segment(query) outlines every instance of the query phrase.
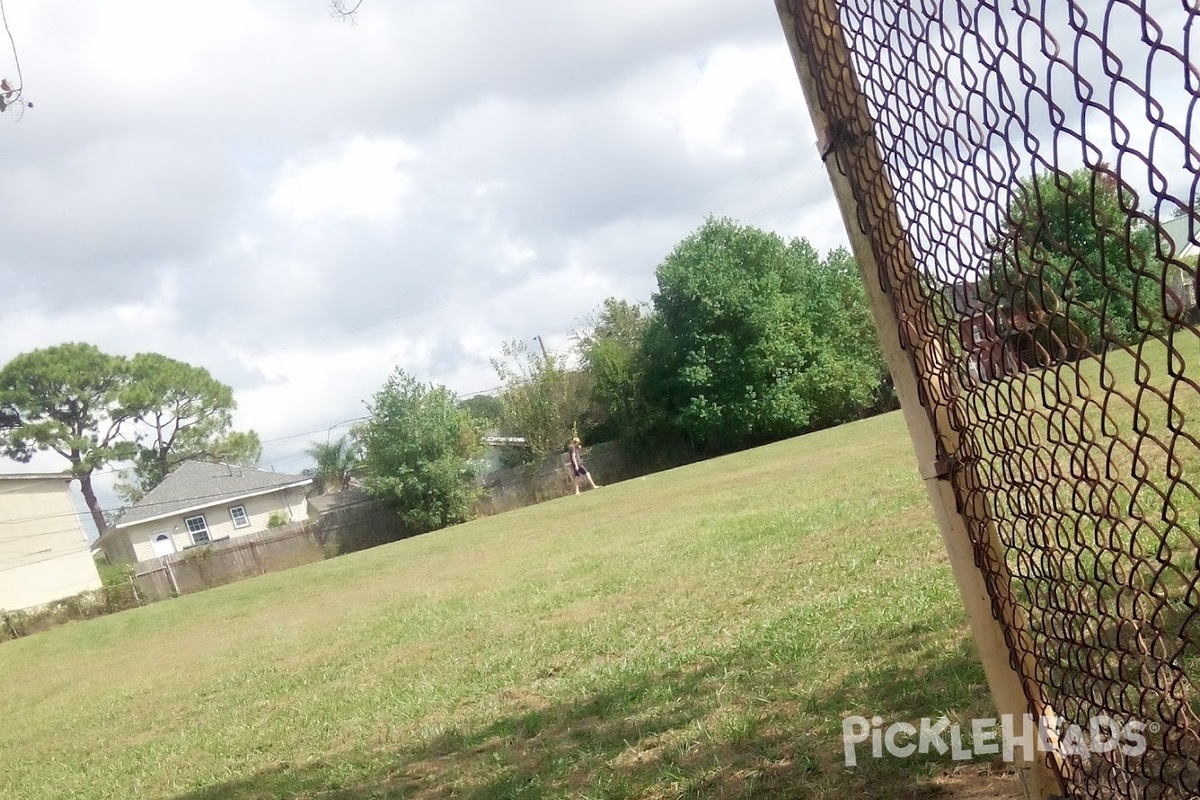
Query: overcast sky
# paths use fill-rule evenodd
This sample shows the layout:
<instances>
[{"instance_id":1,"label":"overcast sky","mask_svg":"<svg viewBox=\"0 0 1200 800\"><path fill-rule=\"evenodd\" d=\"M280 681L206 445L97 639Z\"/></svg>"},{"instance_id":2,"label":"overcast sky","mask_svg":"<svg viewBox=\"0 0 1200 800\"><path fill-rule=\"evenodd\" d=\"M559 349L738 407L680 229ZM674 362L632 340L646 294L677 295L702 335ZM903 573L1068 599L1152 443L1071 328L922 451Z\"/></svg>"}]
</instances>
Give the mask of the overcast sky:
<instances>
[{"instance_id":1,"label":"overcast sky","mask_svg":"<svg viewBox=\"0 0 1200 800\"><path fill-rule=\"evenodd\" d=\"M465 394L496 386L489 362L506 339L540 336L555 350L568 348L570 331L607 296L649 300L656 266L677 241L714 213L810 239L823 251L845 240L773 3L738 0L614 0L592 5L549 0L367 0L352 25L331 18L326 0L76 3L47 0L5 0L32 108L19 120L1 115L0 274L4 292L0 361L34 348L80 339L123 355L151 349L207 368L235 389L237 427L258 430L265 443L264 467L296 472L306 466L303 448L354 416L396 365ZM0 48L0 76L16 77L10 53ZM66 465L47 456L33 466L57 470Z\"/></svg>"}]
</instances>

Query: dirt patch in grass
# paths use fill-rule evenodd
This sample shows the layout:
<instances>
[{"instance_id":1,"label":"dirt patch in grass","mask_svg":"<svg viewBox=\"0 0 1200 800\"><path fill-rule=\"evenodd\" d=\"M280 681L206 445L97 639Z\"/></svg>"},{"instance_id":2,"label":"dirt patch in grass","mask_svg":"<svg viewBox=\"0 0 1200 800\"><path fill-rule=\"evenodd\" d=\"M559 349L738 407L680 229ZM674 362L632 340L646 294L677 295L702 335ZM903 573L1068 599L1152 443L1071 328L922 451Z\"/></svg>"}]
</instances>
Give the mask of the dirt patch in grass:
<instances>
[{"instance_id":1,"label":"dirt patch in grass","mask_svg":"<svg viewBox=\"0 0 1200 800\"><path fill-rule=\"evenodd\" d=\"M1020 800L1023 796L1020 780L1015 772L997 771L986 766L980 767L970 766L944 772L933 779L932 784L943 792L940 796L948 800Z\"/></svg>"}]
</instances>

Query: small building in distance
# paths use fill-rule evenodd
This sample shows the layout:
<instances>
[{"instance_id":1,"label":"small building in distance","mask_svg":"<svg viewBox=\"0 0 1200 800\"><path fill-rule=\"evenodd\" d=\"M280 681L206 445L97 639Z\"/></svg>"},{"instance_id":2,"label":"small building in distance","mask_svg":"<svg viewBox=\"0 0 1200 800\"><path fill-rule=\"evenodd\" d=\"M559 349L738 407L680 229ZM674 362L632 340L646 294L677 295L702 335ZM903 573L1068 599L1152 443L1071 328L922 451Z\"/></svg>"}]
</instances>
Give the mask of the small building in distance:
<instances>
[{"instance_id":1,"label":"small building in distance","mask_svg":"<svg viewBox=\"0 0 1200 800\"><path fill-rule=\"evenodd\" d=\"M63 473L0 474L0 610L17 611L36 607L83 592L100 588L101 582L81 520L68 492L72 475Z\"/></svg>"},{"instance_id":2,"label":"small building in distance","mask_svg":"<svg viewBox=\"0 0 1200 800\"><path fill-rule=\"evenodd\" d=\"M313 479L305 476L272 472L218 463L191 461L181 465L140 501L127 510L97 542L109 563L136 563L175 553L194 546L268 530L274 518L285 523L305 521L308 515L306 495Z\"/></svg>"},{"instance_id":3,"label":"small building in distance","mask_svg":"<svg viewBox=\"0 0 1200 800\"><path fill-rule=\"evenodd\" d=\"M1012 320L1002 320L1000 326L988 303L982 298L979 281L962 280L945 287L949 303L957 321L958 333L969 376L972 382L979 383L1014 374L1019 370L1018 360L1006 342L999 328L1011 326Z\"/></svg>"}]
</instances>

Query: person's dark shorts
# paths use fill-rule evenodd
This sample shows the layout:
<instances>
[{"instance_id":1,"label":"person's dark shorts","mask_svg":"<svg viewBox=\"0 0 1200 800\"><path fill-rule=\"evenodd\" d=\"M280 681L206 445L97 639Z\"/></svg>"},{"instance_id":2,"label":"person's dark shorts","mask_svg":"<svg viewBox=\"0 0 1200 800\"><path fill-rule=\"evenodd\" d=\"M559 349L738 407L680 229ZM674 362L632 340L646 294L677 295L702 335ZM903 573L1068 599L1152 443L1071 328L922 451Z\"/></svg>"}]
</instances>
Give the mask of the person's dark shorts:
<instances>
[{"instance_id":1,"label":"person's dark shorts","mask_svg":"<svg viewBox=\"0 0 1200 800\"><path fill-rule=\"evenodd\" d=\"M574 469L575 476L580 477L589 473L586 467L581 465Z\"/></svg>"}]
</instances>

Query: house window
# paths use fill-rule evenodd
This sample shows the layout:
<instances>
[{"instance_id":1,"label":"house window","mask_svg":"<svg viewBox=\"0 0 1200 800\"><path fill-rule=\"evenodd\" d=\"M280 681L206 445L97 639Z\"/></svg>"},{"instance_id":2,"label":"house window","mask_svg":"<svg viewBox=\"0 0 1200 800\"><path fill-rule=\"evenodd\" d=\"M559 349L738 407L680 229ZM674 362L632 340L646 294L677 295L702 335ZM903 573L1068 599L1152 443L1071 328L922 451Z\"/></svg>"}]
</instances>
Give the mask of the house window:
<instances>
[{"instance_id":1,"label":"house window","mask_svg":"<svg viewBox=\"0 0 1200 800\"><path fill-rule=\"evenodd\" d=\"M229 508L229 512L233 522L234 528L240 529L251 526L244 506L237 506Z\"/></svg>"},{"instance_id":2,"label":"house window","mask_svg":"<svg viewBox=\"0 0 1200 800\"><path fill-rule=\"evenodd\" d=\"M185 524L192 537L193 543L197 545L208 543L210 539L205 517L203 515L185 519Z\"/></svg>"}]
</instances>

